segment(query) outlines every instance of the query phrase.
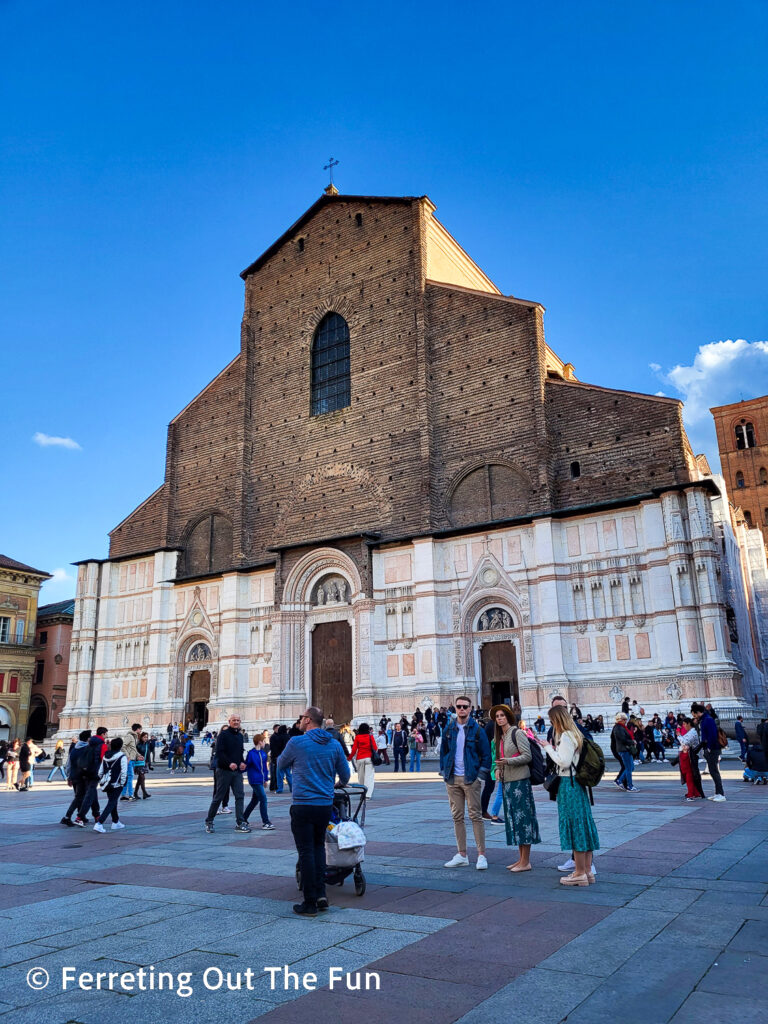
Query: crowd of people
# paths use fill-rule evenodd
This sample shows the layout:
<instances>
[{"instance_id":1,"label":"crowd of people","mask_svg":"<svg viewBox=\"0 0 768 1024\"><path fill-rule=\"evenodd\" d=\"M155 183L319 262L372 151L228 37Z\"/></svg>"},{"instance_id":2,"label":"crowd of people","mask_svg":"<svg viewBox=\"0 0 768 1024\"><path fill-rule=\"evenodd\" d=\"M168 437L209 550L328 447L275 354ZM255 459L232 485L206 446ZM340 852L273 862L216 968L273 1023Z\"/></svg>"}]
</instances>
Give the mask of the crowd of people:
<instances>
[{"instance_id":1,"label":"crowd of people","mask_svg":"<svg viewBox=\"0 0 768 1024\"><path fill-rule=\"evenodd\" d=\"M230 797L234 800L237 832L250 833L250 817L258 809L263 831L275 829L269 814L270 794L291 793L291 825L302 869L304 899L295 912L312 915L327 907L324 879L324 840L334 783L347 784L353 766L369 800L376 792L376 768L393 760L395 772L420 772L422 755L439 745L439 770L444 782L456 841L456 853L445 865L446 869L469 866L466 819L473 832L477 870L487 870L486 824L504 825L506 845L517 848L517 858L506 867L513 874L532 871L531 848L542 841L532 786L542 785L557 803L560 844L569 855L559 868L564 886L586 886L597 881L592 856L601 845L592 812L592 791L602 775L605 760L592 735L604 729L602 716L583 716L579 708L556 695L545 719L541 714L529 727L517 706L498 704L485 713L463 695L452 705L379 720L377 729L364 722L355 728L323 718L320 709L310 708L289 727L279 723L249 739L236 714L220 730L203 734L201 745L209 746L214 791L203 827L212 834L217 814L231 814ZM195 726L169 723L165 738L159 738L135 722L124 736L110 737L106 727L83 731L68 746L58 740L51 759L32 741L0 742L0 768L8 788L27 793L32 788L34 761L51 760L48 780L61 776L72 789L70 804L60 821L67 827L86 827L90 815L94 831L103 833L110 819L114 830L125 828L119 817L119 802L151 798L145 782L158 756L167 760L169 773L193 771ZM714 786L713 802L726 800L719 764L727 740L712 704L693 703L689 714L646 715L637 702L626 698L610 733L610 748L619 766L613 785L634 794L633 770L646 761L670 761L678 766L688 803L705 799L701 770L708 773ZM741 716L735 724L741 759L748 760L750 750ZM759 742L768 749L768 721L758 726ZM246 805L243 782L246 778L252 792Z\"/></svg>"}]
</instances>

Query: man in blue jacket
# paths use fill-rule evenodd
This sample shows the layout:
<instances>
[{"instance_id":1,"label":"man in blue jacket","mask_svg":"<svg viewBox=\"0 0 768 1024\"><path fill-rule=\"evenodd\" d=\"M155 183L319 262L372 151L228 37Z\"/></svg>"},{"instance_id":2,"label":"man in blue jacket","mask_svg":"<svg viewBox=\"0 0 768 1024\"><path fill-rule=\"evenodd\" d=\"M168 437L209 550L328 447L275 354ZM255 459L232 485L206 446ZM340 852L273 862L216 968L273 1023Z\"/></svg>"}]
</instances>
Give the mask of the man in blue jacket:
<instances>
[{"instance_id":1,"label":"man in blue jacket","mask_svg":"<svg viewBox=\"0 0 768 1024\"><path fill-rule=\"evenodd\" d=\"M476 870L486 870L488 865L485 853L485 829L482 814L481 795L483 784L491 769L491 751L487 735L475 718L470 717L471 702L467 696L459 696L454 703L456 714L443 731L440 749L440 771L445 782L454 824L457 847L457 854L445 864L446 868L468 866L465 820L465 808L468 809L478 853Z\"/></svg>"},{"instance_id":2,"label":"man in blue jacket","mask_svg":"<svg viewBox=\"0 0 768 1024\"><path fill-rule=\"evenodd\" d=\"M725 802L726 798L719 769L719 763L721 748L719 740L717 724L712 714L700 703L694 703L691 707L692 718L699 728L703 747L703 752L710 774L715 786L715 795L708 799L716 802Z\"/></svg>"},{"instance_id":3,"label":"man in blue jacket","mask_svg":"<svg viewBox=\"0 0 768 1024\"><path fill-rule=\"evenodd\" d=\"M323 712L315 707L309 707L298 721L303 734L290 739L277 761L277 772L293 769L292 805L290 809L291 827L299 859L304 899L302 903L293 906L294 912L301 916L316 916L317 912L328 910L325 883L325 833L331 818L336 776L344 787L351 777L348 761L340 743L323 728Z\"/></svg>"}]
</instances>

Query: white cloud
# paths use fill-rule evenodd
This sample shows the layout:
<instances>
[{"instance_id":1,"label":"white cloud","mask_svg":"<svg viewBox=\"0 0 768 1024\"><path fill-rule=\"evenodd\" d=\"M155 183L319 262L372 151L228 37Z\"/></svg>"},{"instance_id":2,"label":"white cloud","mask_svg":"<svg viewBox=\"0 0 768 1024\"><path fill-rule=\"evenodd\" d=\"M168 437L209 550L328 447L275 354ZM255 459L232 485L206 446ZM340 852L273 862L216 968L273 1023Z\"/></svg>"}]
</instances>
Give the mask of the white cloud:
<instances>
[{"instance_id":1,"label":"white cloud","mask_svg":"<svg viewBox=\"0 0 768 1024\"><path fill-rule=\"evenodd\" d=\"M76 450L81 450L81 445L71 438L65 437L51 436L41 432L36 432L32 437L33 442L42 447L46 447L53 446Z\"/></svg>"},{"instance_id":2,"label":"white cloud","mask_svg":"<svg viewBox=\"0 0 768 1024\"><path fill-rule=\"evenodd\" d=\"M707 343L699 347L691 365L678 364L666 372L655 362L649 365L662 383L677 392L684 401L683 417L694 452L705 452L713 468L719 464L714 423L710 408L749 399L768 394L768 342L739 339Z\"/></svg>"},{"instance_id":3,"label":"white cloud","mask_svg":"<svg viewBox=\"0 0 768 1024\"><path fill-rule=\"evenodd\" d=\"M69 574L65 568L55 568L51 574L52 578L48 581L51 585L54 584L75 583L75 580L74 576Z\"/></svg>"}]
</instances>

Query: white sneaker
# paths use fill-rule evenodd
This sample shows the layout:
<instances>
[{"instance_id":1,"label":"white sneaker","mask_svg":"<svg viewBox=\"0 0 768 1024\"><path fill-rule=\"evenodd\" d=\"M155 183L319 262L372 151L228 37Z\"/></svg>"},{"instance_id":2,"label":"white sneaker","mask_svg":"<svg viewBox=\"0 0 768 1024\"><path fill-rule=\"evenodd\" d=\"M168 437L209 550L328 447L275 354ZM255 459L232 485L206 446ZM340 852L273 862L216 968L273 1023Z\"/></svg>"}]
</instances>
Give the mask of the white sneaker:
<instances>
[{"instance_id":1,"label":"white sneaker","mask_svg":"<svg viewBox=\"0 0 768 1024\"><path fill-rule=\"evenodd\" d=\"M112 824L112 831L123 829L127 826L123 823L119 821Z\"/></svg>"},{"instance_id":2,"label":"white sneaker","mask_svg":"<svg viewBox=\"0 0 768 1024\"><path fill-rule=\"evenodd\" d=\"M457 852L452 859L444 864L444 868L453 868L467 866L469 865L468 857L464 856Z\"/></svg>"},{"instance_id":3,"label":"white sneaker","mask_svg":"<svg viewBox=\"0 0 768 1024\"><path fill-rule=\"evenodd\" d=\"M572 872L575 868L575 862L571 857L563 864L558 866L558 870L562 872Z\"/></svg>"},{"instance_id":4,"label":"white sneaker","mask_svg":"<svg viewBox=\"0 0 768 1024\"><path fill-rule=\"evenodd\" d=\"M229 814L233 813L231 809L227 807L222 807L218 810L217 814Z\"/></svg>"},{"instance_id":5,"label":"white sneaker","mask_svg":"<svg viewBox=\"0 0 768 1024\"><path fill-rule=\"evenodd\" d=\"M722 794L718 794L711 798L713 802L724 802L726 801L726 797Z\"/></svg>"},{"instance_id":6,"label":"white sneaker","mask_svg":"<svg viewBox=\"0 0 768 1024\"><path fill-rule=\"evenodd\" d=\"M487 870L488 866L487 858L483 855L478 855L476 866L476 870Z\"/></svg>"},{"instance_id":7,"label":"white sneaker","mask_svg":"<svg viewBox=\"0 0 768 1024\"><path fill-rule=\"evenodd\" d=\"M105 833L106 831L104 827L101 823L97 822L93 825L93 831L100 833Z\"/></svg>"}]
</instances>

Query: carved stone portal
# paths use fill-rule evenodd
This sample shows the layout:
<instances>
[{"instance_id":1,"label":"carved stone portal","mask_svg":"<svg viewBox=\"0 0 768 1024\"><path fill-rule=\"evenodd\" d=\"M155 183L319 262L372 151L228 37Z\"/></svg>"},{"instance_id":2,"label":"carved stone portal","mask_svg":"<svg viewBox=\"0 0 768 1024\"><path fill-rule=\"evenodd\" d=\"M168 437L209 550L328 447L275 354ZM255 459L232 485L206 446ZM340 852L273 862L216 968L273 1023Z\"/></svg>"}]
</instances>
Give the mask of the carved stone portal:
<instances>
[{"instance_id":1,"label":"carved stone portal","mask_svg":"<svg viewBox=\"0 0 768 1024\"><path fill-rule=\"evenodd\" d=\"M209 647L203 643L196 643L190 650L187 656L187 662L202 662L211 660L211 652Z\"/></svg>"},{"instance_id":2,"label":"carved stone portal","mask_svg":"<svg viewBox=\"0 0 768 1024\"><path fill-rule=\"evenodd\" d=\"M349 593L350 589L346 579L339 575L330 574L323 577L314 587L310 599L313 606L337 605L350 603Z\"/></svg>"}]
</instances>

